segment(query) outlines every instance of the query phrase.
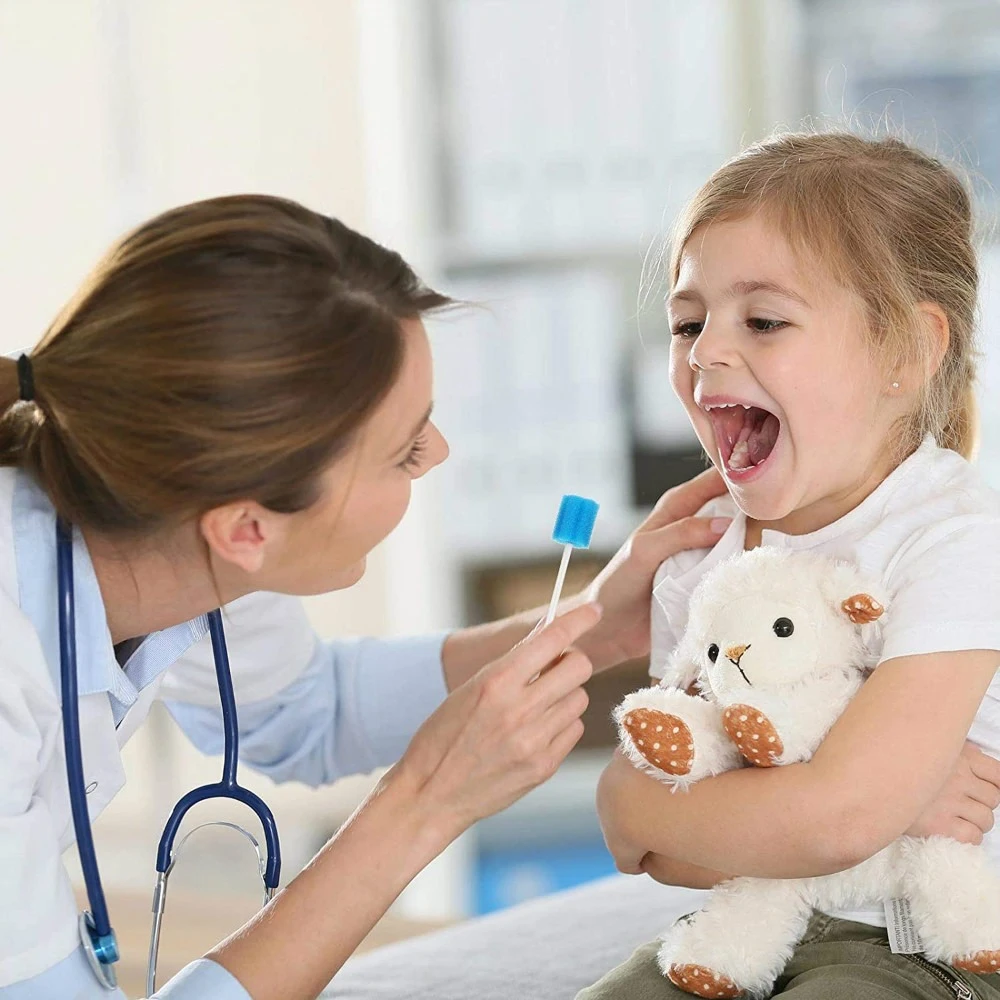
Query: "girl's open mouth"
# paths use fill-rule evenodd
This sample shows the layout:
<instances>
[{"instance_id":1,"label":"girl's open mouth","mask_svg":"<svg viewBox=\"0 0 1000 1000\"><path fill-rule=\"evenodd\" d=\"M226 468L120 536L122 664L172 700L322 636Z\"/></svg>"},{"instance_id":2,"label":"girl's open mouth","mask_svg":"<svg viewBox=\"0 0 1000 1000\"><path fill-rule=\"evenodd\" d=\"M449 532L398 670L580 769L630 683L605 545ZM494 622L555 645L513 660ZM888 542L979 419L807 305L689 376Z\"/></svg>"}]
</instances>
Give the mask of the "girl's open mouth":
<instances>
[{"instance_id":1,"label":"girl's open mouth","mask_svg":"<svg viewBox=\"0 0 1000 1000\"><path fill-rule=\"evenodd\" d=\"M759 406L731 405L712 406L709 411L725 471L736 473L746 473L763 464L774 449L780 430L780 421L775 415Z\"/></svg>"}]
</instances>

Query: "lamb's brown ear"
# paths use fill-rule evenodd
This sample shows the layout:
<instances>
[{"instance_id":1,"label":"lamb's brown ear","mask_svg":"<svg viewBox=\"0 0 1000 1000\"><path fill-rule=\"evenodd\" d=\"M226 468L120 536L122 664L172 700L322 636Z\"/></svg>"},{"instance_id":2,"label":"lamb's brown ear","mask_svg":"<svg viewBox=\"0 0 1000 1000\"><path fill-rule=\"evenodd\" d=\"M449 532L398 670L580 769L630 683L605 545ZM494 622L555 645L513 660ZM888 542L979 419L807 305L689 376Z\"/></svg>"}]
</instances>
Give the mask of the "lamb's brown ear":
<instances>
[{"instance_id":1,"label":"lamb's brown ear","mask_svg":"<svg viewBox=\"0 0 1000 1000\"><path fill-rule=\"evenodd\" d=\"M853 623L861 625L873 622L880 618L884 612L885 608L877 599L866 593L857 593L844 600L841 604L841 608Z\"/></svg>"},{"instance_id":2,"label":"lamb's brown ear","mask_svg":"<svg viewBox=\"0 0 1000 1000\"><path fill-rule=\"evenodd\" d=\"M885 613L888 597L880 583L851 564L833 559L824 569L821 586L831 609L845 614L852 623L861 626L877 621Z\"/></svg>"}]
</instances>

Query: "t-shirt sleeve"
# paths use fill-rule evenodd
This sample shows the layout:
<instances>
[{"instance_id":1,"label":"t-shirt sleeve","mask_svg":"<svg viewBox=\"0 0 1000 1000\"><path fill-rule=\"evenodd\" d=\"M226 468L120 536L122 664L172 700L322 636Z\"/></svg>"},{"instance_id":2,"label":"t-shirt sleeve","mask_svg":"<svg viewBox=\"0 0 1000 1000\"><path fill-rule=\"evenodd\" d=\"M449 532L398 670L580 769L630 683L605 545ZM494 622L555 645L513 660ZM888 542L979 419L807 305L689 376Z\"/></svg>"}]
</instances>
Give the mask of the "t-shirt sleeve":
<instances>
[{"instance_id":1,"label":"t-shirt sleeve","mask_svg":"<svg viewBox=\"0 0 1000 1000\"><path fill-rule=\"evenodd\" d=\"M890 601L882 628L883 643L880 660L937 652L953 652L980 649L1000 650L1000 516L966 518L961 525L939 525L932 535L918 540L902 553L889 575Z\"/></svg>"}]
</instances>

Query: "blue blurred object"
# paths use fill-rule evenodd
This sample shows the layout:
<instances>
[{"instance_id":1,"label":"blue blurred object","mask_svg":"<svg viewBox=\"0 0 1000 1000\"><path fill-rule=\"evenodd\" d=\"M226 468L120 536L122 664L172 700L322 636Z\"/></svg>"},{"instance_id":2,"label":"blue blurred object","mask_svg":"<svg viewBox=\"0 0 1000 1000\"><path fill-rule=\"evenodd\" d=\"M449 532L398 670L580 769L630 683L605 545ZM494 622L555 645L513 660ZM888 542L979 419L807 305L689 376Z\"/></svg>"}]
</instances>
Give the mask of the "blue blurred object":
<instances>
[{"instance_id":1,"label":"blue blurred object","mask_svg":"<svg viewBox=\"0 0 1000 1000\"><path fill-rule=\"evenodd\" d=\"M591 499L574 495L563 495L552 536L556 542L584 549L589 547L599 507L598 503Z\"/></svg>"},{"instance_id":2,"label":"blue blurred object","mask_svg":"<svg viewBox=\"0 0 1000 1000\"><path fill-rule=\"evenodd\" d=\"M538 896L565 889L616 873L616 867L602 839L555 845L484 851L478 858L474 878L474 913L478 915L505 908Z\"/></svg>"}]
</instances>

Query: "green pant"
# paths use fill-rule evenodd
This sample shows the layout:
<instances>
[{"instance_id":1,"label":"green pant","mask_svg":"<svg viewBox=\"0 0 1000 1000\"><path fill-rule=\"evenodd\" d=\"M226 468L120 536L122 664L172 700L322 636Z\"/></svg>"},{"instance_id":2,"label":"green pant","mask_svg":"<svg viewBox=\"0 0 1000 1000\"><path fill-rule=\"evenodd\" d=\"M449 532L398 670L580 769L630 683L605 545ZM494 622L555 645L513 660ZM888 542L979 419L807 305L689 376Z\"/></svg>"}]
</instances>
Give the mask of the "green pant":
<instances>
[{"instance_id":1,"label":"green pant","mask_svg":"<svg viewBox=\"0 0 1000 1000\"><path fill-rule=\"evenodd\" d=\"M797 1000L952 1000L1000 1000L1000 974L974 975L927 962L920 957L891 954L885 929L842 920L817 912L770 996L788 997ZM660 972L656 960L659 944L655 942L640 947L631 958L594 985L577 994L576 1000L691 1000L691 995L678 989Z\"/></svg>"}]
</instances>

